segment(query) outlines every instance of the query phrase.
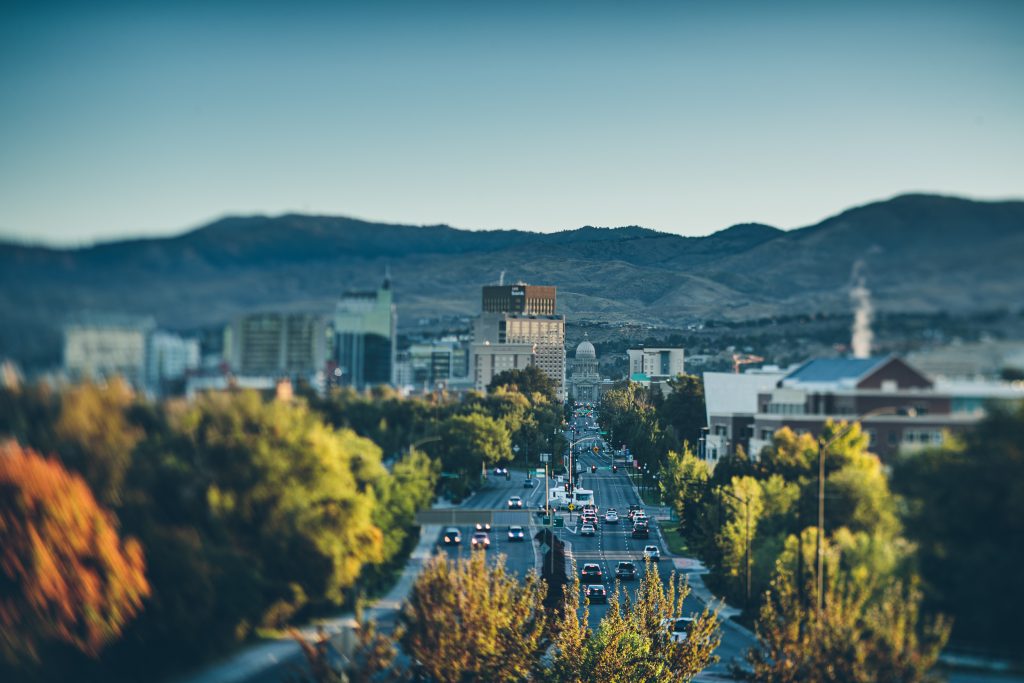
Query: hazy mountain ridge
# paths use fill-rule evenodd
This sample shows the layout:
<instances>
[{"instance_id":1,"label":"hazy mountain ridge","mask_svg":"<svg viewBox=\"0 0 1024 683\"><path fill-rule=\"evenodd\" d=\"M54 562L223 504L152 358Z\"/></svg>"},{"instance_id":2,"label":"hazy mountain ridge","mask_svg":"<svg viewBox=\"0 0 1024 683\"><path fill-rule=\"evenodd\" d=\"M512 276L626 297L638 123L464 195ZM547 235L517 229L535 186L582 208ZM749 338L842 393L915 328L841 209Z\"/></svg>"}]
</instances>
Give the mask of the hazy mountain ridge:
<instances>
[{"instance_id":1,"label":"hazy mountain ridge","mask_svg":"<svg viewBox=\"0 0 1024 683\"><path fill-rule=\"evenodd\" d=\"M692 319L738 319L786 313L842 310L848 307L847 289L854 263L859 260L877 306L889 310L972 310L1021 305L1024 295L1024 201L986 202L926 195L908 195L853 208L808 227L786 232L761 224L742 224L702 237L684 237L643 228L585 228L546 234L510 230L473 232L442 225L420 227L372 223L343 217L291 215L228 217L175 237L111 242L83 248L65 249L0 242L0 320L0 352L36 365L57 360L60 321L70 312L83 309L153 314L162 325L183 329L223 322L243 311L265 308L328 309L344 288L374 286L390 267L402 324L437 315L475 314L479 307L479 287L506 273L506 279L559 285L560 310L571 318L674 326Z\"/></svg>"}]
</instances>

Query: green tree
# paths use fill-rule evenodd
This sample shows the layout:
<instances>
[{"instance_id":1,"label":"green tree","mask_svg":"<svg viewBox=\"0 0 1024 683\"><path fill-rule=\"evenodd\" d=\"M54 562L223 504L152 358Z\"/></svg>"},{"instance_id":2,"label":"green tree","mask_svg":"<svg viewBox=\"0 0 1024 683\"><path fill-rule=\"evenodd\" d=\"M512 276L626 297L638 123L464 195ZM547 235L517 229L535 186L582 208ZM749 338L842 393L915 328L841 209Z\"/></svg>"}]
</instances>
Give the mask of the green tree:
<instances>
[{"instance_id":1,"label":"green tree","mask_svg":"<svg viewBox=\"0 0 1024 683\"><path fill-rule=\"evenodd\" d=\"M457 495L462 495L478 486L480 474L487 465L512 459L510 436L507 427L500 421L479 413L471 413L467 415L454 415L440 424L440 440L429 445L430 450L439 455L443 470L460 474L462 479L446 481Z\"/></svg>"},{"instance_id":2,"label":"green tree","mask_svg":"<svg viewBox=\"0 0 1024 683\"><path fill-rule=\"evenodd\" d=\"M737 675L764 683L796 683L806 681L847 681L853 683L870 683L876 681L899 681L914 683L935 680L930 673L948 637L948 626L943 619L923 620L920 615L921 594L914 582L905 583L891 577L867 574L856 577L840 568L833 548L829 553L828 576L824 606L820 616L807 597L813 594L814 573L809 573L801 591L794 575L783 568L763 604L756 628L758 643L747 655L753 670L748 674L737 669Z\"/></svg>"},{"instance_id":3,"label":"green tree","mask_svg":"<svg viewBox=\"0 0 1024 683\"><path fill-rule=\"evenodd\" d=\"M450 560L442 554L429 559L414 584L401 616L404 631L400 641L404 650L432 679L442 683L519 681L529 678L539 667L547 621L543 603L545 589L541 580L531 571L522 582L506 571L502 557L494 564L488 564L484 552L476 552L468 560Z\"/></svg>"},{"instance_id":4,"label":"green tree","mask_svg":"<svg viewBox=\"0 0 1024 683\"><path fill-rule=\"evenodd\" d=\"M671 391L663 400L657 411L662 424L671 429L676 439L681 443L697 444L707 420L703 382L702 377L682 374L668 381Z\"/></svg>"},{"instance_id":5,"label":"green tree","mask_svg":"<svg viewBox=\"0 0 1024 683\"><path fill-rule=\"evenodd\" d=\"M678 518L680 528L686 536L690 536L690 531L695 528L696 519L702 512L711 473L710 468L706 462L697 458L687 446L682 453L669 451L659 479L659 485L663 500L672 506Z\"/></svg>"},{"instance_id":6,"label":"green tree","mask_svg":"<svg viewBox=\"0 0 1024 683\"><path fill-rule=\"evenodd\" d=\"M120 500L124 478L131 462L132 451L144 435L143 431L131 422L127 414L135 399L132 389L118 376L102 384L87 382L73 386L63 393L59 418L55 426L61 457L68 466L80 472L101 501L109 505L116 505Z\"/></svg>"},{"instance_id":7,"label":"green tree","mask_svg":"<svg viewBox=\"0 0 1024 683\"><path fill-rule=\"evenodd\" d=\"M717 617L707 610L695 616L686 639L678 643L670 637L671 625L683 615L683 601L690 591L685 582L673 573L666 585L659 577L656 565L649 564L638 586L635 600L630 600L628 592L617 587L609 601L609 609L594 633L587 628L588 609L579 610L579 580L567 586L565 600L555 630L553 656L545 672L545 680L572 683L588 681L628 682L637 681L664 682L689 681L718 659L713 654L720 641Z\"/></svg>"},{"instance_id":8,"label":"green tree","mask_svg":"<svg viewBox=\"0 0 1024 683\"><path fill-rule=\"evenodd\" d=\"M530 396L535 393L540 393L549 401L555 402L557 388L552 380L538 367L533 364L522 369L512 369L503 371L494 376L488 387L488 392L492 392L501 387L513 388L520 393L526 396Z\"/></svg>"},{"instance_id":9,"label":"green tree","mask_svg":"<svg viewBox=\"0 0 1024 683\"><path fill-rule=\"evenodd\" d=\"M894 463L893 486L905 498L905 521L909 537L918 546L917 559L930 607L950 614L955 618L953 637L959 644L999 651L1011 656L1020 654L1020 615L1024 610L1024 589L1019 579L1024 560L1024 403L1006 407L991 406L987 417L961 439L942 448L909 454Z\"/></svg>"}]
</instances>

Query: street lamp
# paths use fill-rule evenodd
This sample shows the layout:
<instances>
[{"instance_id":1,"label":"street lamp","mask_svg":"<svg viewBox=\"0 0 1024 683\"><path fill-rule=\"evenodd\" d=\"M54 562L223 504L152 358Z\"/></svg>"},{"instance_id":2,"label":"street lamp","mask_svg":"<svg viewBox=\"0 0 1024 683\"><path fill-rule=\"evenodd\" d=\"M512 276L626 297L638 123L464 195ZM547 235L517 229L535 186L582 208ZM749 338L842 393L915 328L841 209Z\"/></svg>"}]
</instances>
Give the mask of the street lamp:
<instances>
[{"instance_id":1,"label":"street lamp","mask_svg":"<svg viewBox=\"0 0 1024 683\"><path fill-rule=\"evenodd\" d=\"M905 407L882 407L867 412L846 423L844 427L834 434L826 442L822 437L818 437L818 465L819 469L818 494L818 521L816 533L816 563L817 567L816 582L816 605L817 613L820 618L823 607L823 580L824 552L823 543L824 525L825 455L834 442L846 435L857 424L870 417L898 414L912 417L916 415L916 409Z\"/></svg>"}]
</instances>

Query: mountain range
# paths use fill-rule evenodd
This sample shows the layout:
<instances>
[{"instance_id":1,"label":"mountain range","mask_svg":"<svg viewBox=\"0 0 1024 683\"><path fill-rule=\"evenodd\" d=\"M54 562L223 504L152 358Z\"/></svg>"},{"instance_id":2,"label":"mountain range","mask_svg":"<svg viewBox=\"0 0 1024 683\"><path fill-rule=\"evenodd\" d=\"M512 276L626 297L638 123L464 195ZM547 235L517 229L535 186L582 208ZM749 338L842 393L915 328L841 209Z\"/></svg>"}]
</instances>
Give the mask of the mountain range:
<instances>
[{"instance_id":1,"label":"mountain range","mask_svg":"<svg viewBox=\"0 0 1024 683\"><path fill-rule=\"evenodd\" d=\"M341 291L375 287L390 270L402 325L412 325L417 319L475 314L479 309L480 286L499 280L558 285L559 310L572 321L618 322L670 327L706 319L739 320L794 313L849 311L849 292L855 269L871 291L874 307L884 310L970 312L1024 305L1024 201L983 201L917 193L849 209L809 227L785 231L762 224L737 225L704 237L685 237L639 227L603 228L588 227L548 234L519 231L470 231L443 226L414 226L373 223L342 217L300 215L228 217L175 237L117 241L77 248L57 248L0 241L0 357L10 356L32 367L59 362L60 326L67 316L81 310L152 314L163 327L187 330L225 322L242 312L264 309L330 310Z\"/></svg>"}]
</instances>

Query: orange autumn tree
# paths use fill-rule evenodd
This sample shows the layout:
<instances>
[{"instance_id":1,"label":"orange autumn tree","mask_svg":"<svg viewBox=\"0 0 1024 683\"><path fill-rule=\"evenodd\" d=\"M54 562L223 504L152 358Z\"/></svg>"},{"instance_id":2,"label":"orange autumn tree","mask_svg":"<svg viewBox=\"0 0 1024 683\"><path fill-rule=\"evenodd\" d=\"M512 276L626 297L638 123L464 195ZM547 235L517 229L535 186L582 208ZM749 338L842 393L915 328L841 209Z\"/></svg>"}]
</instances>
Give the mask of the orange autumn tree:
<instances>
[{"instance_id":1,"label":"orange autumn tree","mask_svg":"<svg viewBox=\"0 0 1024 683\"><path fill-rule=\"evenodd\" d=\"M99 506L88 485L77 475L69 473L57 459L47 459L13 442L0 445L0 651L10 662L25 657L35 658L40 642L56 639L70 644L91 656L97 656L100 650L119 635L123 625L140 611L143 599L149 595L142 549L133 538L121 543L114 515Z\"/></svg>"}]
</instances>

